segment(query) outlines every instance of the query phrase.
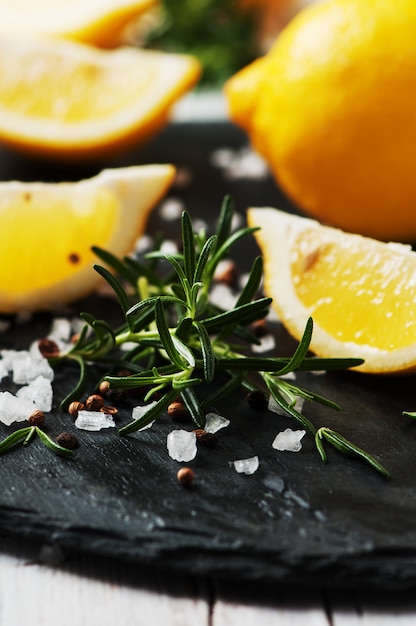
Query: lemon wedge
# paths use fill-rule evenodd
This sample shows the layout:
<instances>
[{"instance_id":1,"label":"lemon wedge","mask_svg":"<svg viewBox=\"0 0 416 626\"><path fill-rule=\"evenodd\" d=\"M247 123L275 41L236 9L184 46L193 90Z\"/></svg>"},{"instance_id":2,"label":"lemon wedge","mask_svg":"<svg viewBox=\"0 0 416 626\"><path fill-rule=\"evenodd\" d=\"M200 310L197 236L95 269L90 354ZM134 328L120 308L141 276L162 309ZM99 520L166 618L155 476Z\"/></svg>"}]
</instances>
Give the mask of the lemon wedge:
<instances>
[{"instance_id":1,"label":"lemon wedge","mask_svg":"<svg viewBox=\"0 0 416 626\"><path fill-rule=\"evenodd\" d=\"M132 251L135 241L144 231L149 213L166 192L174 179L175 169L172 165L147 165L105 170L93 178L73 183L25 183L12 181L0 183L0 302L0 313L8 313L52 309L82 297L94 290L100 283L101 279L91 266L97 260L90 248L95 245L103 248L121 257Z\"/></svg>"},{"instance_id":2,"label":"lemon wedge","mask_svg":"<svg viewBox=\"0 0 416 626\"><path fill-rule=\"evenodd\" d=\"M140 50L132 47L125 47L110 51L58 39L20 39L0 38L0 141L22 151L65 159L104 157L142 142L163 126L167 121L171 106L198 81L201 66L192 56Z\"/></svg>"},{"instance_id":3,"label":"lemon wedge","mask_svg":"<svg viewBox=\"0 0 416 626\"><path fill-rule=\"evenodd\" d=\"M13 35L23 38L33 35L46 35L59 36L86 43L107 47L117 45L127 24L136 19L151 7L158 5L158 0L16 0L12 2L5 0L0 0L0 35Z\"/></svg>"},{"instance_id":4,"label":"lemon wedge","mask_svg":"<svg viewBox=\"0 0 416 626\"><path fill-rule=\"evenodd\" d=\"M309 315L314 319L314 330L311 346L312 351L320 357L359 357L366 361L356 369L373 373L403 373L416 369L416 255L408 245L382 242L322 225L314 220L285 213L272 208L253 208L248 211L248 225L259 227L256 237L264 258L265 288L267 295L273 298L273 305L280 319L290 333L299 341Z\"/></svg>"}]
</instances>

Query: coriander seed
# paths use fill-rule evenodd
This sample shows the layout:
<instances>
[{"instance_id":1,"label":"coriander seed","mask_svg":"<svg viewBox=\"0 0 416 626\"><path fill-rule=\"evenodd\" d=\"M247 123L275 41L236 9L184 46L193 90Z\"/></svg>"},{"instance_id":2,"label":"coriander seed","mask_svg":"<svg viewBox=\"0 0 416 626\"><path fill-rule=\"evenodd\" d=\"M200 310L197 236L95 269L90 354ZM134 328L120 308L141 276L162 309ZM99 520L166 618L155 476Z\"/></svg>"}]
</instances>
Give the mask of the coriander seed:
<instances>
[{"instance_id":1,"label":"coriander seed","mask_svg":"<svg viewBox=\"0 0 416 626\"><path fill-rule=\"evenodd\" d=\"M177 475L178 482L183 485L189 485L193 482L195 478L195 474L193 470L189 467L183 467L178 470Z\"/></svg>"},{"instance_id":2,"label":"coriander seed","mask_svg":"<svg viewBox=\"0 0 416 626\"><path fill-rule=\"evenodd\" d=\"M104 380L102 381L101 381L98 388L101 395L105 396L108 392L110 388L110 385L108 381Z\"/></svg>"},{"instance_id":3,"label":"coriander seed","mask_svg":"<svg viewBox=\"0 0 416 626\"><path fill-rule=\"evenodd\" d=\"M31 413L27 419L28 423L32 426L41 426L44 424L45 420L45 416L44 412L39 410L36 410Z\"/></svg>"},{"instance_id":4,"label":"coriander seed","mask_svg":"<svg viewBox=\"0 0 416 626\"><path fill-rule=\"evenodd\" d=\"M104 400L102 396L98 394L92 394L86 399L85 404L86 409L92 411L99 411L104 405Z\"/></svg>"},{"instance_id":5,"label":"coriander seed","mask_svg":"<svg viewBox=\"0 0 416 626\"><path fill-rule=\"evenodd\" d=\"M210 433L203 429L196 429L192 432L194 432L196 436L197 444L203 445L207 447L214 447L218 442L218 438L212 433Z\"/></svg>"},{"instance_id":6,"label":"coriander seed","mask_svg":"<svg viewBox=\"0 0 416 626\"><path fill-rule=\"evenodd\" d=\"M71 450L75 449L79 446L79 442L76 436L71 433L65 432L60 433L56 438L56 442L61 446L67 449Z\"/></svg>"},{"instance_id":7,"label":"coriander seed","mask_svg":"<svg viewBox=\"0 0 416 626\"><path fill-rule=\"evenodd\" d=\"M167 411L169 416L174 420L181 421L188 418L189 414L185 406L182 402L178 401L173 401L168 407Z\"/></svg>"},{"instance_id":8,"label":"coriander seed","mask_svg":"<svg viewBox=\"0 0 416 626\"><path fill-rule=\"evenodd\" d=\"M59 357L60 353L59 346L52 340L47 338L43 338L38 340L38 348L43 357L48 358L54 358Z\"/></svg>"},{"instance_id":9,"label":"coriander seed","mask_svg":"<svg viewBox=\"0 0 416 626\"><path fill-rule=\"evenodd\" d=\"M116 407L112 406L107 406L105 405L100 408L100 411L106 414L112 415L116 415L118 413L118 409Z\"/></svg>"},{"instance_id":10,"label":"coriander seed","mask_svg":"<svg viewBox=\"0 0 416 626\"><path fill-rule=\"evenodd\" d=\"M68 413L74 417L77 417L79 411L84 410L85 408L85 404L81 402L77 401L74 401L69 404L68 409Z\"/></svg>"}]
</instances>

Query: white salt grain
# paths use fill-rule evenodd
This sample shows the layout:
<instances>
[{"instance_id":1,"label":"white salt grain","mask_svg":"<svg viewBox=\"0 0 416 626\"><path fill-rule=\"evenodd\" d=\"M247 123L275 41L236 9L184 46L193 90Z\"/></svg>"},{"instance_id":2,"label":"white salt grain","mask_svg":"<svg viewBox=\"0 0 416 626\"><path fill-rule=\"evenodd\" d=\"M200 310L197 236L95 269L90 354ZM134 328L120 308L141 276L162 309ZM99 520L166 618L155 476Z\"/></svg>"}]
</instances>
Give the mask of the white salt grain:
<instances>
[{"instance_id":1,"label":"white salt grain","mask_svg":"<svg viewBox=\"0 0 416 626\"><path fill-rule=\"evenodd\" d=\"M237 460L233 463L235 470L239 473L243 473L247 475L251 475L258 469L259 465L259 460L258 456L254 456L249 458Z\"/></svg>"},{"instance_id":2,"label":"white salt grain","mask_svg":"<svg viewBox=\"0 0 416 626\"><path fill-rule=\"evenodd\" d=\"M160 250L163 254L168 255L173 255L177 253L178 251L178 247L175 241L171 240L164 240L160 246Z\"/></svg>"},{"instance_id":3,"label":"white salt grain","mask_svg":"<svg viewBox=\"0 0 416 626\"><path fill-rule=\"evenodd\" d=\"M282 451L299 452L302 448L301 440L307 432L304 430L297 430L295 431L289 428L286 429L286 430L279 433L275 438L272 444L272 447L277 450Z\"/></svg>"},{"instance_id":4,"label":"white salt grain","mask_svg":"<svg viewBox=\"0 0 416 626\"><path fill-rule=\"evenodd\" d=\"M204 428L205 431L213 434L221 429L226 427L230 424L230 420L229 420L218 414L213 412L206 413L206 422Z\"/></svg>"},{"instance_id":5,"label":"white salt grain","mask_svg":"<svg viewBox=\"0 0 416 626\"><path fill-rule=\"evenodd\" d=\"M9 426L14 422L26 420L36 407L32 401L26 398L18 398L6 390L5 392L0 392L0 421Z\"/></svg>"},{"instance_id":6,"label":"white salt grain","mask_svg":"<svg viewBox=\"0 0 416 626\"><path fill-rule=\"evenodd\" d=\"M237 179L241 178L254 179L263 179L267 177L270 171L266 162L261 156L248 147L245 147L239 150L234 150L223 148L214 151L211 156L211 163L216 167L220 168L224 172L224 176L229 179Z\"/></svg>"},{"instance_id":7,"label":"white salt grain","mask_svg":"<svg viewBox=\"0 0 416 626\"><path fill-rule=\"evenodd\" d=\"M2 360L0 360L0 381L4 378L8 376L8 371L4 364Z\"/></svg>"},{"instance_id":8,"label":"white salt grain","mask_svg":"<svg viewBox=\"0 0 416 626\"><path fill-rule=\"evenodd\" d=\"M161 205L159 211L160 216L163 220L168 221L174 221L179 219L185 207L182 201L176 198L167 198Z\"/></svg>"},{"instance_id":9,"label":"white salt grain","mask_svg":"<svg viewBox=\"0 0 416 626\"><path fill-rule=\"evenodd\" d=\"M12 372L13 380L16 384L24 385L29 383L39 376L43 376L53 381L54 372L47 359L42 356L38 347L37 342L34 342L29 351L25 350L19 351L2 351L2 356L4 360L4 365Z\"/></svg>"},{"instance_id":10,"label":"white salt grain","mask_svg":"<svg viewBox=\"0 0 416 626\"><path fill-rule=\"evenodd\" d=\"M251 344L251 348L254 353L259 353L259 354L273 350L275 347L275 337L271 334L267 334L259 339L260 343L258 344Z\"/></svg>"},{"instance_id":11,"label":"white salt grain","mask_svg":"<svg viewBox=\"0 0 416 626\"><path fill-rule=\"evenodd\" d=\"M142 253L147 251L151 249L155 240L149 235L145 234L138 239L135 244L135 251L138 253Z\"/></svg>"},{"instance_id":12,"label":"white salt grain","mask_svg":"<svg viewBox=\"0 0 416 626\"><path fill-rule=\"evenodd\" d=\"M61 317L57 317L53 319L50 331L49 330L48 338L58 343L66 342L70 339L72 332L72 325L69 319Z\"/></svg>"},{"instance_id":13,"label":"white salt grain","mask_svg":"<svg viewBox=\"0 0 416 626\"><path fill-rule=\"evenodd\" d=\"M18 358L18 354L25 355L29 355L28 351L20 351L8 349L0 349L0 355L2 359L2 364L8 371L12 371L15 358Z\"/></svg>"},{"instance_id":14,"label":"white salt grain","mask_svg":"<svg viewBox=\"0 0 416 626\"><path fill-rule=\"evenodd\" d=\"M169 455L172 459L181 462L188 462L195 458L197 452L196 437L195 433L180 429L178 429L169 433L167 437L167 447Z\"/></svg>"},{"instance_id":15,"label":"white salt grain","mask_svg":"<svg viewBox=\"0 0 416 626\"><path fill-rule=\"evenodd\" d=\"M53 391L51 381L43 376L39 376L29 384L20 388L16 393L17 398L26 398L35 403L37 409L48 412L52 409Z\"/></svg>"},{"instance_id":16,"label":"white salt grain","mask_svg":"<svg viewBox=\"0 0 416 626\"><path fill-rule=\"evenodd\" d=\"M234 308L238 298L238 295L234 293L230 287L224 283L217 283L212 286L210 293L210 302L224 310L232 309Z\"/></svg>"},{"instance_id":17,"label":"white salt grain","mask_svg":"<svg viewBox=\"0 0 416 626\"><path fill-rule=\"evenodd\" d=\"M97 411L87 411L83 410L78 412L77 420L76 418L75 423L76 428L83 430L94 431L98 431L105 428L115 427L115 423L113 417L109 414Z\"/></svg>"},{"instance_id":18,"label":"white salt grain","mask_svg":"<svg viewBox=\"0 0 416 626\"><path fill-rule=\"evenodd\" d=\"M286 411L278 405L271 395L268 402L268 410L279 415L286 416L288 415ZM293 407L296 411L301 412L303 408L304 398L298 397Z\"/></svg>"},{"instance_id":19,"label":"white salt grain","mask_svg":"<svg viewBox=\"0 0 416 626\"><path fill-rule=\"evenodd\" d=\"M132 413L132 419L135 420L139 419L157 403L156 401L155 401L145 405L139 405L133 408ZM150 428L154 424L155 420L154 420L150 422L150 423L139 429L139 431L144 430Z\"/></svg>"}]
</instances>

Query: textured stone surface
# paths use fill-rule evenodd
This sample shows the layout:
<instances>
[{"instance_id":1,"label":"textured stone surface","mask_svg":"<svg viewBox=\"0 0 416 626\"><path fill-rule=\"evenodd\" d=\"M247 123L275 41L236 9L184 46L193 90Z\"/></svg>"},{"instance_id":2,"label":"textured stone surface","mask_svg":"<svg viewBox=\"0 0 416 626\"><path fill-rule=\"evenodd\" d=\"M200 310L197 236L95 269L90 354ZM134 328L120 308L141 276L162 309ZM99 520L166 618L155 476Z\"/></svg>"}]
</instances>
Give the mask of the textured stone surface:
<instances>
[{"instance_id":1,"label":"textured stone surface","mask_svg":"<svg viewBox=\"0 0 416 626\"><path fill-rule=\"evenodd\" d=\"M280 452L271 447L277 432L296 426L290 419L276 414L253 412L239 396L221 406L220 413L232 423L217 433L218 445L213 448L200 448L191 465L197 477L187 489L177 483L176 472L181 465L168 456L165 440L173 425L166 416L144 432L120 439L115 430L77 433L81 443L72 460L55 457L36 441L1 457L0 531L58 544L67 552L82 550L162 567L177 568L197 574L315 585L340 586L359 585L392 588L408 587L416 585L416 425L401 411L416 409L413 379L364 376L352 373L341 373L319 376L303 373L298 378L303 385L340 403L341 413L306 404L304 410L315 424L331 426L377 456L391 472L391 480L385 480L364 464L329 451L329 463L323 466L311 440L305 436L300 453ZM210 220L216 216L224 193L233 194L240 213L250 204L289 206L270 181L227 181L219 170L210 166L209 153L217 146L244 146L244 136L226 125L171 128L141 154L131 156L131 162L170 161L189 168L192 174L192 185L171 192L182 199L192 215ZM50 317L40 314L24 326L12 320L12 328L0 337L0 347L22 348L48 328ZM74 372L67 368L56 373L53 417L47 430L52 437L62 431L76 432L72 418L59 410L58 403L73 381ZM69 178L64 173L32 163L1 152L5 178ZM112 316L117 311L111 301L92 297L79 304L79 308ZM231 462L258 455L260 468L252 475L237 474ZM277 351L287 355L295 344L277 324ZM163 224L155 213L152 219L153 230L162 226L174 234L175 223ZM119 425L127 423L131 407L124 406L116 420ZM244 247L245 258L256 254L254 243ZM94 173L85 169L71 172L73 179ZM11 431L1 424L1 437Z\"/></svg>"}]
</instances>

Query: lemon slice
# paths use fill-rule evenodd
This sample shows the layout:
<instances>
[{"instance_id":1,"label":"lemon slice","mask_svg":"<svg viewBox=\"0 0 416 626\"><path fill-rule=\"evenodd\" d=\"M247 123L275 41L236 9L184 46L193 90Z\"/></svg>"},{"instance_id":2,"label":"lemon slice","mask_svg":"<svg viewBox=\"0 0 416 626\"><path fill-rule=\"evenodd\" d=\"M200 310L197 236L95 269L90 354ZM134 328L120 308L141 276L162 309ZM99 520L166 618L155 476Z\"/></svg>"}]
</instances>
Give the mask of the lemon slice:
<instances>
[{"instance_id":1,"label":"lemon slice","mask_svg":"<svg viewBox=\"0 0 416 626\"><path fill-rule=\"evenodd\" d=\"M365 363L357 368L365 372L406 372L416 369L416 253L404 244L386 243L321 225L315 220L287 214L272 208L253 208L248 210L248 224L260 227L256 237L264 257L265 291L273 300L273 305L279 317L290 333L299 340L308 317L313 316L314 328L311 348L319 357L356 357L365 359Z\"/></svg>"},{"instance_id":2,"label":"lemon slice","mask_svg":"<svg viewBox=\"0 0 416 626\"><path fill-rule=\"evenodd\" d=\"M109 47L117 44L126 25L132 20L137 18L151 7L158 4L158 0L15 0L11 2L7 0L0 0L0 35L15 35L21 38L32 35L47 35L60 36L82 42Z\"/></svg>"},{"instance_id":3,"label":"lemon slice","mask_svg":"<svg viewBox=\"0 0 416 626\"><path fill-rule=\"evenodd\" d=\"M105 170L93 178L73 183L40 183L5 182L0 184L0 313L50 309L82 297L95 289L100 283L100 278L91 265L97 260L91 250L92 245L99 246L118 256L124 256L131 251L137 238L143 233L150 211L166 192L173 180L175 169L170 165L149 165Z\"/></svg>"},{"instance_id":4,"label":"lemon slice","mask_svg":"<svg viewBox=\"0 0 416 626\"><path fill-rule=\"evenodd\" d=\"M166 123L170 107L181 96L199 79L200 64L192 57L126 47L110 51L58 39L4 39L0 40L0 140L24 151L69 159L94 156L104 157L143 141Z\"/></svg>"}]
</instances>

